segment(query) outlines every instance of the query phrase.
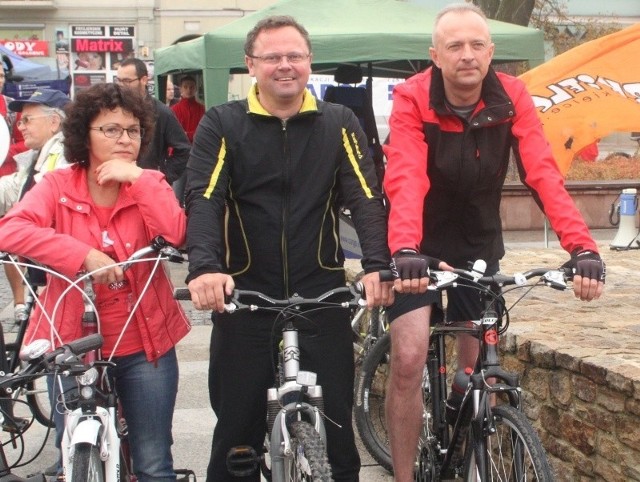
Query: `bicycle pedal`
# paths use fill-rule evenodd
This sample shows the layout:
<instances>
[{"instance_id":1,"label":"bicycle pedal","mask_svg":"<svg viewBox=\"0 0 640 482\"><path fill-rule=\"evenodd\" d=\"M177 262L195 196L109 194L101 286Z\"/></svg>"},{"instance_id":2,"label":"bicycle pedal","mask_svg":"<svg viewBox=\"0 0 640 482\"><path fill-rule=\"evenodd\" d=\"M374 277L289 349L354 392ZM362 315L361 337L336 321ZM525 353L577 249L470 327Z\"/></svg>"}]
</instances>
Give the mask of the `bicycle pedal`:
<instances>
[{"instance_id":1,"label":"bicycle pedal","mask_svg":"<svg viewBox=\"0 0 640 482\"><path fill-rule=\"evenodd\" d=\"M3 431L11 433L23 433L30 424L30 420L18 417L6 417L1 426Z\"/></svg>"},{"instance_id":2,"label":"bicycle pedal","mask_svg":"<svg viewBox=\"0 0 640 482\"><path fill-rule=\"evenodd\" d=\"M251 475L257 471L262 458L252 446L238 446L230 449L228 453L227 452L226 463L228 472L234 476L239 477Z\"/></svg>"},{"instance_id":3,"label":"bicycle pedal","mask_svg":"<svg viewBox=\"0 0 640 482\"><path fill-rule=\"evenodd\" d=\"M177 479L176 477L176 482L197 482L197 479L194 471L189 469L175 469L174 472L176 473Z\"/></svg>"}]
</instances>

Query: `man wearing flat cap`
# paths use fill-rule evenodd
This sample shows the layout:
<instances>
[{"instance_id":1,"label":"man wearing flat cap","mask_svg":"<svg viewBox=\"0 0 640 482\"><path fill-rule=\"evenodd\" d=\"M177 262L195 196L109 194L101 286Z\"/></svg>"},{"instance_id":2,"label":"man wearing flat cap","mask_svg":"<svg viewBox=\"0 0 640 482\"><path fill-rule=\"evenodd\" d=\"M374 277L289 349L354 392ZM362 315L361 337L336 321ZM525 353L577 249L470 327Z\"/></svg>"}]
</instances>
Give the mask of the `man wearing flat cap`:
<instances>
[{"instance_id":1,"label":"man wearing flat cap","mask_svg":"<svg viewBox=\"0 0 640 482\"><path fill-rule=\"evenodd\" d=\"M35 91L28 99L14 100L8 106L10 110L23 113L18 123L18 128L23 135L25 144L30 150L15 156L16 161L19 166L18 171L12 175L0 178L0 215L4 215L9 208L30 188L33 183L39 181L44 173L67 165L63 152L61 128L65 115L64 106L71 100L59 90L41 89Z\"/></svg>"}]
</instances>

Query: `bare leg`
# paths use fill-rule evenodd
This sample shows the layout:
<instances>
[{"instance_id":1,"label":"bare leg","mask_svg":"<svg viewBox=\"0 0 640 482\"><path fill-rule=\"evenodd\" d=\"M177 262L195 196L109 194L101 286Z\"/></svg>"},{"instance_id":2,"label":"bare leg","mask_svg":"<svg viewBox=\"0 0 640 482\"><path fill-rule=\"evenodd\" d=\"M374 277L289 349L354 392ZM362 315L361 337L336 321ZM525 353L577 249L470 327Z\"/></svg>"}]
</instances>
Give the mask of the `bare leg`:
<instances>
[{"instance_id":1,"label":"bare leg","mask_svg":"<svg viewBox=\"0 0 640 482\"><path fill-rule=\"evenodd\" d=\"M462 370L468 367L474 368L479 352L479 347L478 340L469 334L458 334L456 338L457 346L457 370Z\"/></svg>"},{"instance_id":2,"label":"bare leg","mask_svg":"<svg viewBox=\"0 0 640 482\"><path fill-rule=\"evenodd\" d=\"M423 411L421 389L423 371L428 349L430 307L424 307L405 314L394 320L391 325L391 375L388 383L385 407L394 472L394 481L399 482L410 482L414 480L414 465L419 435L421 428Z\"/></svg>"},{"instance_id":3,"label":"bare leg","mask_svg":"<svg viewBox=\"0 0 640 482\"><path fill-rule=\"evenodd\" d=\"M19 270L19 268L11 264L4 263L4 270L12 292L14 303L14 305L19 304L24 304L25 300L24 295L24 290L23 279Z\"/></svg>"}]
</instances>

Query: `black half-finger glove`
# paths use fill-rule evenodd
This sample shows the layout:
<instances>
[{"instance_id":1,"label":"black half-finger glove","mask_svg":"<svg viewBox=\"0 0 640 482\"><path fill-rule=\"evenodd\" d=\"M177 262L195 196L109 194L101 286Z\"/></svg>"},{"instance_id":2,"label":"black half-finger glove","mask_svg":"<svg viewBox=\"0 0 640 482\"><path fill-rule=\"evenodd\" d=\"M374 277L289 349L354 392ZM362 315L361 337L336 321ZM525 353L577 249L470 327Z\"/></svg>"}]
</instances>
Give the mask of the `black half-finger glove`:
<instances>
[{"instance_id":1,"label":"black half-finger glove","mask_svg":"<svg viewBox=\"0 0 640 482\"><path fill-rule=\"evenodd\" d=\"M430 269L437 269L440 262L440 260L423 255L412 249L399 249L393 256L391 268L396 278L403 280L416 279L427 277Z\"/></svg>"},{"instance_id":2,"label":"black half-finger glove","mask_svg":"<svg viewBox=\"0 0 640 482\"><path fill-rule=\"evenodd\" d=\"M564 268L571 268L574 275L578 275L584 278L595 279L604 283L606 275L606 267L605 263L598 254L592 251L585 250L577 253L572 253L571 259L562 266Z\"/></svg>"}]
</instances>

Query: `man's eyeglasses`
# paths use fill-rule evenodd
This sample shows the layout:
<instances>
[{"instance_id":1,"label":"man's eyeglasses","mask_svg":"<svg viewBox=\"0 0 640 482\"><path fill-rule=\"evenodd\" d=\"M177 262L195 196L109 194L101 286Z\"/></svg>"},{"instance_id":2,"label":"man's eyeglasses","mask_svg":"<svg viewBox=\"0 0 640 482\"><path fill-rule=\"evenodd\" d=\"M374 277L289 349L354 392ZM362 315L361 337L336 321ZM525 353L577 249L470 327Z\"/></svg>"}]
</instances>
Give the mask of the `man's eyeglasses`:
<instances>
[{"instance_id":1,"label":"man's eyeglasses","mask_svg":"<svg viewBox=\"0 0 640 482\"><path fill-rule=\"evenodd\" d=\"M26 115L21 117L21 119L17 121L17 125L20 126L27 126L33 119L49 117L49 115Z\"/></svg>"},{"instance_id":2,"label":"man's eyeglasses","mask_svg":"<svg viewBox=\"0 0 640 482\"><path fill-rule=\"evenodd\" d=\"M137 140L142 138L144 134L144 129L139 126L133 126L128 128L124 128L118 125L112 124L96 127L90 127L91 130L99 130L108 138L115 139L119 139L123 134L125 130L131 140Z\"/></svg>"},{"instance_id":3,"label":"man's eyeglasses","mask_svg":"<svg viewBox=\"0 0 640 482\"><path fill-rule=\"evenodd\" d=\"M142 78L141 77L137 77L133 79L123 79L116 77L114 77L114 82L121 85L127 85L127 86L133 83L134 82L138 81Z\"/></svg>"},{"instance_id":4,"label":"man's eyeglasses","mask_svg":"<svg viewBox=\"0 0 640 482\"><path fill-rule=\"evenodd\" d=\"M311 54L307 54L292 52L294 53L282 54L270 54L262 56L257 56L249 55L247 56L253 59L258 59L266 64L273 65L279 65L284 57L287 61L287 62L291 64L297 64L302 62L309 58Z\"/></svg>"}]
</instances>

